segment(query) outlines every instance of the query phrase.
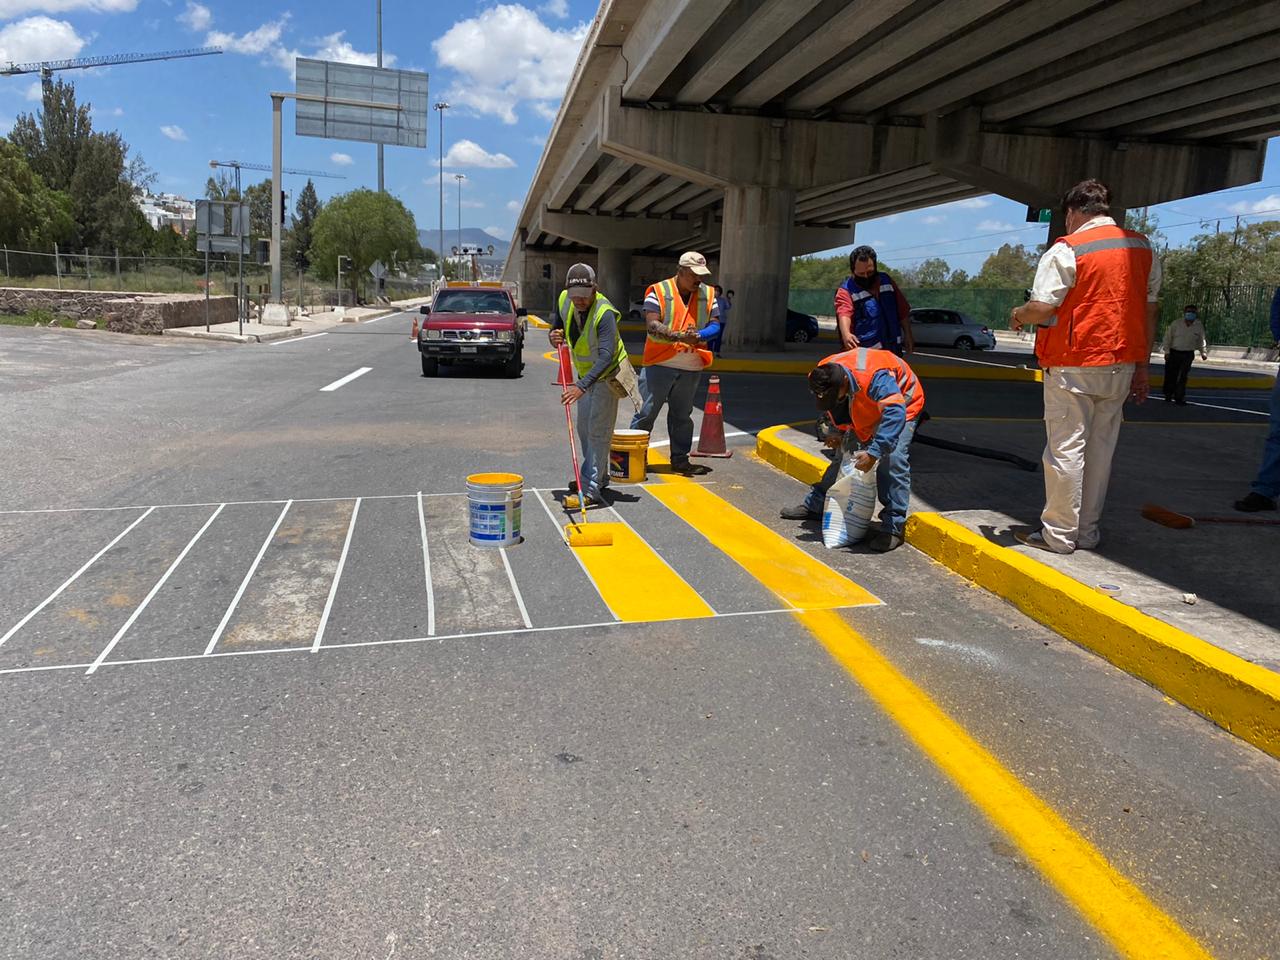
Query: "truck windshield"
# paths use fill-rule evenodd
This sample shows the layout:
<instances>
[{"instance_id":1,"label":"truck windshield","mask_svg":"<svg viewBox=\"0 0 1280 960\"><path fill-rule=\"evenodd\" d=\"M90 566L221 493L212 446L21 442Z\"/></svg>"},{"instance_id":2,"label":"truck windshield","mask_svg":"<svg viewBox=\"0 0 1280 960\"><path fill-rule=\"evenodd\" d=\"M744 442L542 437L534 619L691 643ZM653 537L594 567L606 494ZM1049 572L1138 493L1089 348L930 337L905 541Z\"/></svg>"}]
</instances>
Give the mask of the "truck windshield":
<instances>
[{"instance_id":1,"label":"truck windshield","mask_svg":"<svg viewBox=\"0 0 1280 960\"><path fill-rule=\"evenodd\" d=\"M511 312L510 301L505 293L484 291L443 291L436 296L433 306L433 312L476 314L507 314Z\"/></svg>"}]
</instances>

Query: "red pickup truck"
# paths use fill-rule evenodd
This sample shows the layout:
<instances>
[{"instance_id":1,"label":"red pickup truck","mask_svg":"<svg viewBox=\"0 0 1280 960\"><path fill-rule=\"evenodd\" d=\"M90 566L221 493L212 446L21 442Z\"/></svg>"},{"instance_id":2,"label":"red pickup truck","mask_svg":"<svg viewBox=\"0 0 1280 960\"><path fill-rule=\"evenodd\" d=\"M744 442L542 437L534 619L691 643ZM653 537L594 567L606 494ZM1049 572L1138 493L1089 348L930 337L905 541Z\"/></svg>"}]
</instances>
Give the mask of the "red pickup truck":
<instances>
[{"instance_id":1,"label":"red pickup truck","mask_svg":"<svg viewBox=\"0 0 1280 960\"><path fill-rule=\"evenodd\" d=\"M437 290L431 306L423 305L420 309L423 319L417 342L424 377L436 377L440 365L460 363L500 364L505 376L515 378L521 376L523 347L526 328L526 309L517 306L511 289L492 285L451 286Z\"/></svg>"}]
</instances>

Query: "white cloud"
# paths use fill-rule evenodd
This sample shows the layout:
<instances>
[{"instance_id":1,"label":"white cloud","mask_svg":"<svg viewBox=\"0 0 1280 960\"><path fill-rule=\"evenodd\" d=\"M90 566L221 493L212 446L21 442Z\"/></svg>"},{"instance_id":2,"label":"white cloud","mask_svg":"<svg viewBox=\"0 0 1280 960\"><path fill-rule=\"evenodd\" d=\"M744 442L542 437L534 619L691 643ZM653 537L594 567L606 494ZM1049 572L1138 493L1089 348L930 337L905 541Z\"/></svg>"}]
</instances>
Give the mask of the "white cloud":
<instances>
[{"instance_id":1,"label":"white cloud","mask_svg":"<svg viewBox=\"0 0 1280 960\"><path fill-rule=\"evenodd\" d=\"M538 8L540 11L558 19L565 19L569 16L568 0L548 0Z\"/></svg>"},{"instance_id":2,"label":"white cloud","mask_svg":"<svg viewBox=\"0 0 1280 960\"><path fill-rule=\"evenodd\" d=\"M42 99L42 86L39 80L30 84L24 94L26 100L30 102L40 102Z\"/></svg>"},{"instance_id":3,"label":"white cloud","mask_svg":"<svg viewBox=\"0 0 1280 960\"><path fill-rule=\"evenodd\" d=\"M162 125L160 128L161 133L166 137L171 140L182 142L188 140L188 136L180 126L174 125Z\"/></svg>"},{"instance_id":4,"label":"white cloud","mask_svg":"<svg viewBox=\"0 0 1280 960\"><path fill-rule=\"evenodd\" d=\"M945 216L935 215L927 215L922 218L922 223L928 225L936 225L945 222L946 218Z\"/></svg>"},{"instance_id":5,"label":"white cloud","mask_svg":"<svg viewBox=\"0 0 1280 960\"><path fill-rule=\"evenodd\" d=\"M62 13L80 10L99 13L111 13L132 12L137 6L137 0L0 0L0 18L14 17L27 13Z\"/></svg>"},{"instance_id":6,"label":"white cloud","mask_svg":"<svg viewBox=\"0 0 1280 960\"><path fill-rule=\"evenodd\" d=\"M523 206L522 201L512 200L505 205L507 210L513 213L519 213Z\"/></svg>"},{"instance_id":7,"label":"white cloud","mask_svg":"<svg viewBox=\"0 0 1280 960\"><path fill-rule=\"evenodd\" d=\"M983 209L990 206L992 202L988 197L975 197L955 202L948 205L964 209Z\"/></svg>"},{"instance_id":8,"label":"white cloud","mask_svg":"<svg viewBox=\"0 0 1280 960\"><path fill-rule=\"evenodd\" d=\"M330 162L339 166L350 166L355 162L349 154L339 152L335 152L330 155Z\"/></svg>"},{"instance_id":9,"label":"white cloud","mask_svg":"<svg viewBox=\"0 0 1280 960\"><path fill-rule=\"evenodd\" d=\"M584 23L565 29L554 29L544 24L535 12L522 5L507 3L487 9L475 17L458 22L432 44L440 65L461 75L445 94L445 99L454 104L471 107L481 114L496 115L509 125L517 122L516 108L523 102L541 103L541 112L552 112L564 94L589 27Z\"/></svg>"},{"instance_id":10,"label":"white cloud","mask_svg":"<svg viewBox=\"0 0 1280 960\"><path fill-rule=\"evenodd\" d=\"M277 20L265 23L250 31L240 35L219 31L210 31L206 38L206 45L221 47L228 52L250 55L260 55L276 47L279 41L288 18L287 14Z\"/></svg>"},{"instance_id":11,"label":"white cloud","mask_svg":"<svg viewBox=\"0 0 1280 960\"><path fill-rule=\"evenodd\" d=\"M125 112L123 108L117 106L111 111L111 115L115 117L123 116Z\"/></svg>"},{"instance_id":12,"label":"white cloud","mask_svg":"<svg viewBox=\"0 0 1280 960\"><path fill-rule=\"evenodd\" d=\"M18 63L75 58L87 43L69 23L43 16L36 16L7 24L0 29L0 62L7 63L12 61Z\"/></svg>"},{"instance_id":13,"label":"white cloud","mask_svg":"<svg viewBox=\"0 0 1280 960\"><path fill-rule=\"evenodd\" d=\"M476 209L482 209L486 206L485 203L480 201L464 200L461 205L463 208Z\"/></svg>"},{"instance_id":14,"label":"white cloud","mask_svg":"<svg viewBox=\"0 0 1280 960\"><path fill-rule=\"evenodd\" d=\"M1230 213L1240 215L1275 212L1280 210L1280 194L1270 194L1260 200L1252 201L1242 201L1231 205L1227 208Z\"/></svg>"},{"instance_id":15,"label":"white cloud","mask_svg":"<svg viewBox=\"0 0 1280 960\"><path fill-rule=\"evenodd\" d=\"M1013 232L1024 229L1016 225L1001 221L992 219L985 219L978 222L975 226L976 231L984 233L990 233Z\"/></svg>"},{"instance_id":16,"label":"white cloud","mask_svg":"<svg viewBox=\"0 0 1280 960\"><path fill-rule=\"evenodd\" d=\"M483 229L485 233L497 239L506 239L510 236L510 231L496 226L491 226Z\"/></svg>"},{"instance_id":17,"label":"white cloud","mask_svg":"<svg viewBox=\"0 0 1280 960\"><path fill-rule=\"evenodd\" d=\"M344 39L345 31L339 31L317 40L317 47L312 56L317 59L373 66L377 63L376 52L364 52L356 50L349 42ZM396 57L384 50L383 65L387 67L394 65Z\"/></svg>"},{"instance_id":18,"label":"white cloud","mask_svg":"<svg viewBox=\"0 0 1280 960\"><path fill-rule=\"evenodd\" d=\"M512 168L516 166L515 162L508 156L502 153L490 153L472 141L464 139L456 142L450 147L444 158L444 163L451 166L495 169Z\"/></svg>"},{"instance_id":19,"label":"white cloud","mask_svg":"<svg viewBox=\"0 0 1280 960\"><path fill-rule=\"evenodd\" d=\"M196 32L208 30L211 26L213 21L212 13L209 8L201 4L188 0L185 11L176 18L189 29Z\"/></svg>"},{"instance_id":20,"label":"white cloud","mask_svg":"<svg viewBox=\"0 0 1280 960\"><path fill-rule=\"evenodd\" d=\"M437 172L428 177L423 179L423 184L427 186L434 187L439 185L442 178L441 174ZM443 172L443 179L446 185L454 186L454 172L447 170Z\"/></svg>"}]
</instances>

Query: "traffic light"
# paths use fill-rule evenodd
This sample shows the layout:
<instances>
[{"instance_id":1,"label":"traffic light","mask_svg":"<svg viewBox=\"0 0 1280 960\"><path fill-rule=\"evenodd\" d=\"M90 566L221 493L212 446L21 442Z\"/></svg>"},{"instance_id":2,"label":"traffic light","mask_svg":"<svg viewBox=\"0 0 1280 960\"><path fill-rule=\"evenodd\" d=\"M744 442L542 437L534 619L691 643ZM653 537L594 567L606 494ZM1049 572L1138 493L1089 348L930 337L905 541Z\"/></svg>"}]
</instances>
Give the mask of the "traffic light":
<instances>
[{"instance_id":1,"label":"traffic light","mask_svg":"<svg viewBox=\"0 0 1280 960\"><path fill-rule=\"evenodd\" d=\"M552 279L552 268L551 264L544 264L542 270L542 274L544 279Z\"/></svg>"},{"instance_id":2,"label":"traffic light","mask_svg":"<svg viewBox=\"0 0 1280 960\"><path fill-rule=\"evenodd\" d=\"M270 240L263 238L258 238L255 253L255 262L260 265L268 263L270 259Z\"/></svg>"},{"instance_id":3,"label":"traffic light","mask_svg":"<svg viewBox=\"0 0 1280 960\"><path fill-rule=\"evenodd\" d=\"M280 221L283 228L287 223L286 193L282 190L280 193Z\"/></svg>"}]
</instances>

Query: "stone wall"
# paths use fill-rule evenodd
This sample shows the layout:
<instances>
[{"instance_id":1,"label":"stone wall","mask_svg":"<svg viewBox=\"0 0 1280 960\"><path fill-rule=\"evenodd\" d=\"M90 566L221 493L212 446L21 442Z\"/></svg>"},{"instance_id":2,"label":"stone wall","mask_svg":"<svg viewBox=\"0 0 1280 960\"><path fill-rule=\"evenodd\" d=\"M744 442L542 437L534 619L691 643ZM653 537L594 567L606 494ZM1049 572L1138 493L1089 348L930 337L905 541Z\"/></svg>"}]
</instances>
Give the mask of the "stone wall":
<instances>
[{"instance_id":1,"label":"stone wall","mask_svg":"<svg viewBox=\"0 0 1280 960\"><path fill-rule=\"evenodd\" d=\"M205 325L205 297L199 294L158 294L59 289L0 287L0 314L22 314L41 309L62 317L95 320L101 328L115 332L160 335L167 328ZM209 323L235 322L236 316L234 297L212 297L209 301Z\"/></svg>"}]
</instances>

